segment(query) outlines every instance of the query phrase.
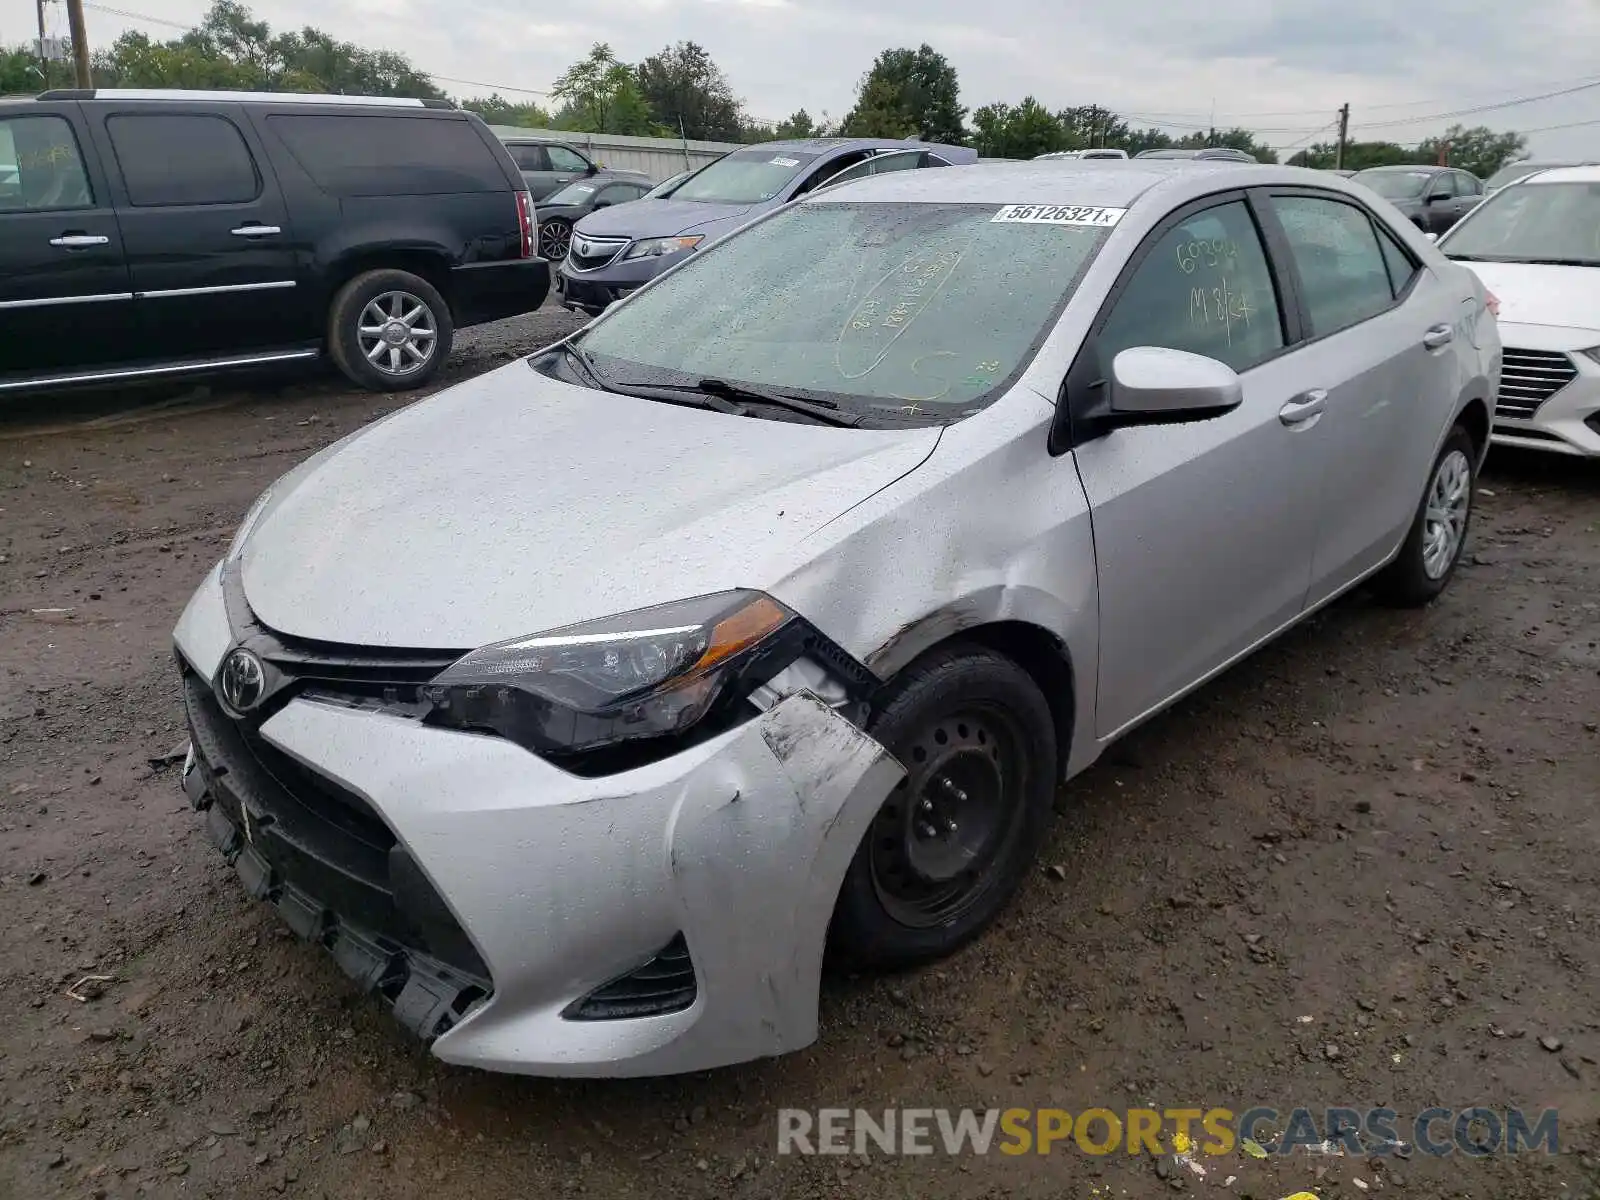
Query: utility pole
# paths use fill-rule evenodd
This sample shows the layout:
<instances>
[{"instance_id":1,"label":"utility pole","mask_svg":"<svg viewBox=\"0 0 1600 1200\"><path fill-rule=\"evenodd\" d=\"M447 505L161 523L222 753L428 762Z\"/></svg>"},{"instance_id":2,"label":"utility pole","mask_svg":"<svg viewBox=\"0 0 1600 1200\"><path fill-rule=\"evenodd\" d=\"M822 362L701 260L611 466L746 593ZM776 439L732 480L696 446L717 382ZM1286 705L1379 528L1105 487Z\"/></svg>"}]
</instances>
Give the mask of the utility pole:
<instances>
[{"instance_id":1,"label":"utility pole","mask_svg":"<svg viewBox=\"0 0 1600 1200\"><path fill-rule=\"evenodd\" d=\"M1345 103L1340 109L1338 115L1338 134L1335 169L1343 169L1346 145L1347 144L1350 109L1349 103Z\"/></svg>"},{"instance_id":2,"label":"utility pole","mask_svg":"<svg viewBox=\"0 0 1600 1200\"><path fill-rule=\"evenodd\" d=\"M37 0L37 10L39 66L43 90L49 90L49 73L48 66L49 62L46 45L45 0Z\"/></svg>"},{"instance_id":3,"label":"utility pole","mask_svg":"<svg viewBox=\"0 0 1600 1200\"><path fill-rule=\"evenodd\" d=\"M68 12L77 86L82 89L89 89L93 87L90 65L88 43L83 6L83 0L66 0Z\"/></svg>"}]
</instances>

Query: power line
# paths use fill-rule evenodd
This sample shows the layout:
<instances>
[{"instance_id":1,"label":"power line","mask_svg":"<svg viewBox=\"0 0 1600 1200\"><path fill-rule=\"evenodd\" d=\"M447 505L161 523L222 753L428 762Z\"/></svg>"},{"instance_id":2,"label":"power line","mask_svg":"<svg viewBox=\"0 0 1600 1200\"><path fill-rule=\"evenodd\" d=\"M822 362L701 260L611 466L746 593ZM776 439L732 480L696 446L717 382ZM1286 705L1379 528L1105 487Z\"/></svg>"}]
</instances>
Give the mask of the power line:
<instances>
[{"instance_id":1,"label":"power line","mask_svg":"<svg viewBox=\"0 0 1600 1200\"><path fill-rule=\"evenodd\" d=\"M1564 96L1600 87L1600 79L1592 79L1587 82L1553 91L1513 99L1502 102L1459 109L1451 111L1401 119L1393 119L1376 122L1363 122L1363 127L1374 128L1413 124L1478 114Z\"/></svg>"}]
</instances>

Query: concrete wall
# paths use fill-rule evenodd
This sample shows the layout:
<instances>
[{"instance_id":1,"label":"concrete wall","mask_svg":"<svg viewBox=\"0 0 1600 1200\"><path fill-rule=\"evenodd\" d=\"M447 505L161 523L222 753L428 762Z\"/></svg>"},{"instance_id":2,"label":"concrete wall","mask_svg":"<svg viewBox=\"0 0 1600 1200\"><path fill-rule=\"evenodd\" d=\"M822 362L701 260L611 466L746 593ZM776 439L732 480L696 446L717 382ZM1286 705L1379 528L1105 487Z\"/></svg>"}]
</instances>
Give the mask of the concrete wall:
<instances>
[{"instance_id":1,"label":"concrete wall","mask_svg":"<svg viewBox=\"0 0 1600 1200\"><path fill-rule=\"evenodd\" d=\"M656 183L689 168L697 168L731 150L739 148L736 144L701 141L636 137L608 134L592 134L570 131L530 129L496 125L489 128L501 138L530 137L565 142L581 150L595 161L607 167L643 172Z\"/></svg>"}]
</instances>

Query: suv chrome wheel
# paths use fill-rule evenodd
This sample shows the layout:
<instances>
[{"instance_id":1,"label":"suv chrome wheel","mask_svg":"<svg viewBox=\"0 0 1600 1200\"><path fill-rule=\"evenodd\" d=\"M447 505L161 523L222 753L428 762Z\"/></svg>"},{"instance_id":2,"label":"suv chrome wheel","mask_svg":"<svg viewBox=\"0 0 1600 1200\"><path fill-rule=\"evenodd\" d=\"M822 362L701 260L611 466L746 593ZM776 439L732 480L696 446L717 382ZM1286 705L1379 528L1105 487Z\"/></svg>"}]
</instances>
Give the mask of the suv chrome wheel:
<instances>
[{"instance_id":1,"label":"suv chrome wheel","mask_svg":"<svg viewBox=\"0 0 1600 1200\"><path fill-rule=\"evenodd\" d=\"M373 298L363 309L358 328L358 344L367 361L386 375L403 376L423 369L430 361L437 347L438 331L435 315L423 300L408 291L387 291Z\"/></svg>"}]
</instances>

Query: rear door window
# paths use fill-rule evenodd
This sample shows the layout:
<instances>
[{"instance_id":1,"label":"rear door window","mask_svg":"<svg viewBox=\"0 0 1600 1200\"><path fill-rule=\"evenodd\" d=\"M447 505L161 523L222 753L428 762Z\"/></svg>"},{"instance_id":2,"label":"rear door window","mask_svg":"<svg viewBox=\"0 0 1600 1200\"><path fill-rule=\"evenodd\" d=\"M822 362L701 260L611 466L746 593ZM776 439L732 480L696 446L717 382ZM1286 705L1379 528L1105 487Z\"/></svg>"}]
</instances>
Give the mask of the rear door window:
<instances>
[{"instance_id":1,"label":"rear door window","mask_svg":"<svg viewBox=\"0 0 1600 1200\"><path fill-rule=\"evenodd\" d=\"M0 212L82 208L92 206L93 198L73 128L65 118L51 115L0 118Z\"/></svg>"},{"instance_id":2,"label":"rear door window","mask_svg":"<svg viewBox=\"0 0 1600 1200\"><path fill-rule=\"evenodd\" d=\"M523 145L511 145L507 147L514 163L520 171L542 171L550 169L543 146L522 144Z\"/></svg>"},{"instance_id":3,"label":"rear door window","mask_svg":"<svg viewBox=\"0 0 1600 1200\"><path fill-rule=\"evenodd\" d=\"M1101 369L1107 373L1116 354L1131 347L1154 346L1182 350L1212 358L1242 372L1270 357L1285 345L1282 317L1263 244L1245 202L1232 201L1192 214L1162 236L1140 263L1117 300L1097 340Z\"/></svg>"},{"instance_id":4,"label":"rear door window","mask_svg":"<svg viewBox=\"0 0 1600 1200\"><path fill-rule=\"evenodd\" d=\"M281 139L293 157L319 187L334 195L352 197L496 192L510 189L498 160L468 122L447 117L376 114L274 114L267 118L268 127Z\"/></svg>"},{"instance_id":5,"label":"rear door window","mask_svg":"<svg viewBox=\"0 0 1600 1200\"><path fill-rule=\"evenodd\" d=\"M254 200L261 193L261 178L253 157L239 129L228 118L210 114L143 113L115 113L106 118L106 128L132 205L140 207L242 203Z\"/></svg>"},{"instance_id":6,"label":"rear door window","mask_svg":"<svg viewBox=\"0 0 1600 1200\"><path fill-rule=\"evenodd\" d=\"M1314 336L1321 337L1349 327L1386 310L1395 301L1390 272L1371 221L1363 209L1338 199L1303 196L1277 196L1271 202L1283 226L1301 281Z\"/></svg>"}]
</instances>

